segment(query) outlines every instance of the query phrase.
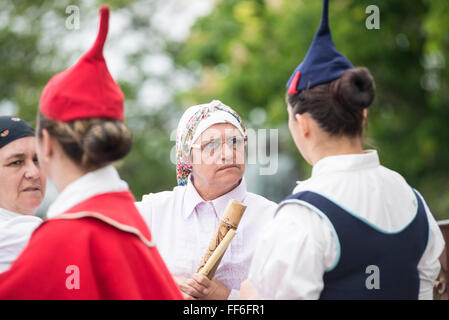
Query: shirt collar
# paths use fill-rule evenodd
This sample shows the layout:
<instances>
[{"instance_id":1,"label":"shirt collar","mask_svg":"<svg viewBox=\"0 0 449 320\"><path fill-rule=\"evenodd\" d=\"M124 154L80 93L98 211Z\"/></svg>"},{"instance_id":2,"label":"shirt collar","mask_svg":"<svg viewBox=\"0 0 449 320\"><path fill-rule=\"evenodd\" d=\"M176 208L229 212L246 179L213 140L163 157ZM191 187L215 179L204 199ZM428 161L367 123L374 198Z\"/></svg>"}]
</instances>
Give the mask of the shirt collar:
<instances>
[{"instance_id":1,"label":"shirt collar","mask_svg":"<svg viewBox=\"0 0 449 320\"><path fill-rule=\"evenodd\" d=\"M314 177L323 175L338 171L348 171L372 168L379 166L380 164L377 152L376 150L367 150L363 153L359 154L350 154L330 156L323 158L317 162L314 166L312 170L312 178Z\"/></svg>"},{"instance_id":2,"label":"shirt collar","mask_svg":"<svg viewBox=\"0 0 449 320\"><path fill-rule=\"evenodd\" d=\"M242 177L240 184L232 190L225 194L215 199L210 201L206 201L201 197L191 181L191 176L190 174L184 195L184 210L183 215L185 219L189 218L194 211L198 204L205 202L211 202L217 213L221 217L230 199L236 200L242 203L247 193L247 188L245 179L246 178Z\"/></svg>"},{"instance_id":3,"label":"shirt collar","mask_svg":"<svg viewBox=\"0 0 449 320\"><path fill-rule=\"evenodd\" d=\"M116 192L128 190L128 185L125 181L121 180L117 170L111 165L92 171L86 174L69 184L58 196L48 210L47 217L52 218L64 212L85 200L97 195L110 192Z\"/></svg>"},{"instance_id":4,"label":"shirt collar","mask_svg":"<svg viewBox=\"0 0 449 320\"><path fill-rule=\"evenodd\" d=\"M349 171L365 169L378 167L380 165L379 158L376 150L367 150L363 153L353 154L346 154L326 157L320 160L313 166L312 171L312 175L309 179L302 181L296 181L296 186L293 190L293 195L303 188L302 184L314 178L324 176L330 174L334 172L343 171Z\"/></svg>"},{"instance_id":5,"label":"shirt collar","mask_svg":"<svg viewBox=\"0 0 449 320\"><path fill-rule=\"evenodd\" d=\"M5 209L1 208L0 209L0 221L6 221L15 218L19 216L21 216L21 214L9 211Z\"/></svg>"}]
</instances>

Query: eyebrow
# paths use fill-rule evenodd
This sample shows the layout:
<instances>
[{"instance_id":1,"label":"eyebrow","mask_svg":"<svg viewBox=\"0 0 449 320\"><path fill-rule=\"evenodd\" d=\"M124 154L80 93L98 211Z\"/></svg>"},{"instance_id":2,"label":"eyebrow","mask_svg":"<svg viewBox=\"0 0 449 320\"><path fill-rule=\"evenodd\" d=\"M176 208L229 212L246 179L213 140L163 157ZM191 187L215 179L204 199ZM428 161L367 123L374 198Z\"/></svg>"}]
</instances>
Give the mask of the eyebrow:
<instances>
[{"instance_id":1,"label":"eyebrow","mask_svg":"<svg viewBox=\"0 0 449 320\"><path fill-rule=\"evenodd\" d=\"M207 140L205 140L202 144L202 146L204 146L212 142L219 140L220 140L222 139L217 137L215 138L211 138Z\"/></svg>"},{"instance_id":2,"label":"eyebrow","mask_svg":"<svg viewBox=\"0 0 449 320\"><path fill-rule=\"evenodd\" d=\"M211 138L205 142L200 145L204 146L214 141L220 140L221 142L222 138L223 137L214 137L216 138ZM228 136L225 138L230 138L243 137L240 133L236 133L236 134Z\"/></svg>"},{"instance_id":3,"label":"eyebrow","mask_svg":"<svg viewBox=\"0 0 449 320\"><path fill-rule=\"evenodd\" d=\"M5 159L6 163L7 162L13 159L20 158L18 159L23 159L25 158L25 154L23 153L16 153L18 154L14 154Z\"/></svg>"}]
</instances>

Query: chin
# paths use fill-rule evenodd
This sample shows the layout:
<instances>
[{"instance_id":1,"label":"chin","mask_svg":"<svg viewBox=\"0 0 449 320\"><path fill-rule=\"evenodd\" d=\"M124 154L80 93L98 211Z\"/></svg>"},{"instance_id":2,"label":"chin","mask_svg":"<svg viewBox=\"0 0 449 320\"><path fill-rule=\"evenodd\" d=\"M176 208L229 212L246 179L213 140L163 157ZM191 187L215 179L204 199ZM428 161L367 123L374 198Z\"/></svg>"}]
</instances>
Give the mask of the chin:
<instances>
[{"instance_id":1,"label":"chin","mask_svg":"<svg viewBox=\"0 0 449 320\"><path fill-rule=\"evenodd\" d=\"M34 215L38 208L42 202L43 199L41 198L37 199L31 199L22 204L21 208L25 209L27 212L31 212L29 213L25 213L29 215Z\"/></svg>"},{"instance_id":2,"label":"chin","mask_svg":"<svg viewBox=\"0 0 449 320\"><path fill-rule=\"evenodd\" d=\"M237 169L229 169L225 171L227 171L226 174L221 175L217 180L218 181L222 184L224 184L229 185L238 183L238 182L242 177L241 171L240 170L236 168Z\"/></svg>"}]
</instances>

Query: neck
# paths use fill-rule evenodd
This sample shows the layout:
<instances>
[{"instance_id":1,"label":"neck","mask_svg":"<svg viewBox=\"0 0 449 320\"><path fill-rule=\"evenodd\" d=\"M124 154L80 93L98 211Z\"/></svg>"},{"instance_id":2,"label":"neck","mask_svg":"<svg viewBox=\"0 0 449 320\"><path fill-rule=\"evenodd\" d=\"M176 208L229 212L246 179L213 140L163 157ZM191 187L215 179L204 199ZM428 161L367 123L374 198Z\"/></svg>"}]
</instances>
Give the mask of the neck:
<instances>
[{"instance_id":1,"label":"neck","mask_svg":"<svg viewBox=\"0 0 449 320\"><path fill-rule=\"evenodd\" d=\"M37 208L32 209L20 208L14 208L8 207L6 204L5 206L1 205L0 204L0 208L2 208L7 211L19 214L26 215L34 215Z\"/></svg>"},{"instance_id":2,"label":"neck","mask_svg":"<svg viewBox=\"0 0 449 320\"><path fill-rule=\"evenodd\" d=\"M338 137L334 138L329 138L316 144L312 147L310 159L311 164L314 165L320 160L326 157L331 156L349 154L359 154L364 153L360 137L351 138L345 137Z\"/></svg>"},{"instance_id":3,"label":"neck","mask_svg":"<svg viewBox=\"0 0 449 320\"><path fill-rule=\"evenodd\" d=\"M222 185L218 185L201 182L199 179L195 180L193 178L193 184L195 188L201 197L203 199L206 201L210 201L215 199L231 191L236 188L239 184L240 180L233 184L224 186Z\"/></svg>"},{"instance_id":4,"label":"neck","mask_svg":"<svg viewBox=\"0 0 449 320\"><path fill-rule=\"evenodd\" d=\"M87 171L82 169L70 161L65 161L59 165L59 169L55 168L55 170L53 170L51 178L55 184L58 192L62 192L67 186L87 173Z\"/></svg>"}]
</instances>

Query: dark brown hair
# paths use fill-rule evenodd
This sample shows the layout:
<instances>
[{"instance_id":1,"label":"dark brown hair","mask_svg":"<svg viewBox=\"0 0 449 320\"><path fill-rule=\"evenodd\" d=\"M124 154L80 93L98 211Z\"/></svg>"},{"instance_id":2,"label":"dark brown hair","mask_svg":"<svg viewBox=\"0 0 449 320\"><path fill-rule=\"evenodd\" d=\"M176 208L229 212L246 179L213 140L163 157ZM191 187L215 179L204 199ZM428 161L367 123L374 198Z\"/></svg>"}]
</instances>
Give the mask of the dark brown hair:
<instances>
[{"instance_id":1,"label":"dark brown hair","mask_svg":"<svg viewBox=\"0 0 449 320\"><path fill-rule=\"evenodd\" d=\"M310 89L306 89L294 95L287 94L287 102L293 109L293 114L301 114L308 112L311 116L320 126L324 130L329 134L335 136L345 135L350 137L361 136L363 128L363 110L371 105L375 96L375 87L374 80L369 70L363 67L354 68L346 70L343 75L329 83L318 85Z\"/></svg>"},{"instance_id":2,"label":"dark brown hair","mask_svg":"<svg viewBox=\"0 0 449 320\"><path fill-rule=\"evenodd\" d=\"M90 171L103 167L114 161L121 159L130 151L132 142L132 137L131 133L123 123L117 120L98 118L80 119L65 123L49 119L41 113L38 113L38 126L37 131L40 138L42 138L42 130L46 129L60 144L65 153L70 159L83 168Z\"/></svg>"}]
</instances>

